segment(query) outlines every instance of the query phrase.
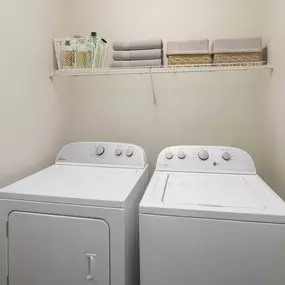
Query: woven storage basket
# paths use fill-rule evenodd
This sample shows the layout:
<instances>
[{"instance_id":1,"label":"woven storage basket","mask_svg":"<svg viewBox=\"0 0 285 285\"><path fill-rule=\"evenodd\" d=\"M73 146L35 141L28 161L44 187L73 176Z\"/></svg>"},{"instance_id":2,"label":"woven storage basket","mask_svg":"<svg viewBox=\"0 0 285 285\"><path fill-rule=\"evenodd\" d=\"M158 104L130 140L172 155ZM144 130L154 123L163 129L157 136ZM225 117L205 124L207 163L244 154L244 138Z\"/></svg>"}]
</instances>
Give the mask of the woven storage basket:
<instances>
[{"instance_id":1,"label":"woven storage basket","mask_svg":"<svg viewBox=\"0 0 285 285\"><path fill-rule=\"evenodd\" d=\"M201 55L197 54L193 54L191 55L169 55L168 58L168 65L170 66L179 65L183 66L184 65L194 65L211 64L212 62L212 55L202 54Z\"/></svg>"},{"instance_id":2,"label":"woven storage basket","mask_svg":"<svg viewBox=\"0 0 285 285\"><path fill-rule=\"evenodd\" d=\"M233 63L242 63L261 62L263 57L262 50L262 38L250 38L248 39L227 39L217 40L213 42L213 49L212 49L214 56L214 64Z\"/></svg>"},{"instance_id":3,"label":"woven storage basket","mask_svg":"<svg viewBox=\"0 0 285 285\"><path fill-rule=\"evenodd\" d=\"M219 54L215 54L214 57L214 62L215 64L226 63L242 63L261 62L262 60L262 53L223 53Z\"/></svg>"},{"instance_id":4,"label":"woven storage basket","mask_svg":"<svg viewBox=\"0 0 285 285\"><path fill-rule=\"evenodd\" d=\"M205 40L196 40L176 42L168 42L167 49L168 65L171 66L179 65L184 66L193 65L212 64L212 56L210 52L209 40Z\"/></svg>"}]
</instances>

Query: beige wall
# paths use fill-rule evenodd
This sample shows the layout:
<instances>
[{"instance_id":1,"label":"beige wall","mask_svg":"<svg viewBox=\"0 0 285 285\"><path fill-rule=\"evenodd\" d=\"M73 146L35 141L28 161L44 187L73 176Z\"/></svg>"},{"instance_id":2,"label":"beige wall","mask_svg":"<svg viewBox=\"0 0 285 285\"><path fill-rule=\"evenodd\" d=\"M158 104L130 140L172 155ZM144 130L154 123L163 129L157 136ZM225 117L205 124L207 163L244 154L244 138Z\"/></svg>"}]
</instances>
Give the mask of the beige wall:
<instances>
[{"instance_id":1,"label":"beige wall","mask_svg":"<svg viewBox=\"0 0 285 285\"><path fill-rule=\"evenodd\" d=\"M146 150L152 167L154 166L158 152L168 145L183 144L228 145L244 148L253 155L258 167L259 173L263 175L264 163L262 148L265 91L270 78L270 72L247 72L153 75L157 94L157 104L153 105L149 75L108 76L104 77L75 78L71 83L73 90L68 98L69 108L69 120L68 141L80 140L105 140L128 141L142 145ZM191 0L143 1L123 0L119 1L105 0L79 0L74 2L78 17L75 17L75 32L85 34L96 30L111 43L115 40L161 37L165 40L182 40L194 38L206 38L213 39L221 37L263 36L265 28L265 0L214 0ZM112 52L110 47L108 62L110 64Z\"/></svg>"},{"instance_id":2,"label":"beige wall","mask_svg":"<svg viewBox=\"0 0 285 285\"><path fill-rule=\"evenodd\" d=\"M181 144L227 145L244 148L252 154L260 171L263 171L262 143L263 129L263 113L266 85L270 79L270 73L266 71L245 72L176 74L153 75L157 98L157 103L153 104L153 101L149 75L110 76L79 78L74 79L74 90L68 99L70 103L70 112L69 141L101 140L110 141L124 141L139 144L145 148L152 166L155 164L156 158L160 150L167 146Z\"/></svg>"},{"instance_id":3,"label":"beige wall","mask_svg":"<svg viewBox=\"0 0 285 285\"><path fill-rule=\"evenodd\" d=\"M269 62L274 65L275 69L270 84L266 99L267 113L267 122L265 131L267 135L266 144L266 151L267 157L265 167L266 165L266 179L271 186L285 199L285 126L284 128L285 120L285 52L285 22L284 18L285 2L281 0L268 0L268 7L267 30L269 45Z\"/></svg>"},{"instance_id":4,"label":"beige wall","mask_svg":"<svg viewBox=\"0 0 285 285\"><path fill-rule=\"evenodd\" d=\"M122 0L118 1L110 0L74 0L74 28L77 33L87 34L91 31L96 31L111 43L115 40L141 39L159 37L165 41L172 40L177 40L206 38L213 39L223 37L244 37L259 36L263 35L265 24L264 18L266 14L265 4L266 0L160 0ZM108 61L110 63L112 54L110 51Z\"/></svg>"},{"instance_id":5,"label":"beige wall","mask_svg":"<svg viewBox=\"0 0 285 285\"><path fill-rule=\"evenodd\" d=\"M279 27L277 19L282 17L279 9L282 1L272 1L270 31L266 30L267 0L199 0L136 1L130 0L113 1L109 0L36 0L18 1L5 1L5 9L1 9L0 25L1 37L0 50L2 55L1 66L1 85L0 124L1 136L0 145L2 152L0 163L0 187L10 183L52 163L58 150L64 143L79 140L110 140L134 142L145 147L153 167L158 152L165 146L176 144L219 144L236 146L246 149L254 156L259 172L281 191L283 185L280 171L281 159L271 159L277 155L264 156L264 147L271 153L272 146L282 152L282 138L280 134L282 109L282 79L281 65L275 74L270 93L275 92L274 96L266 94L267 86L271 79L269 72L196 73L198 74L155 75L154 79L157 95L157 105L153 104L149 75L112 76L81 78L69 78L57 77L51 82L48 77L48 71L52 64L51 38L68 34L97 31L110 42L117 39L135 39L161 36L165 41L173 39L233 37L268 35L271 31L276 63L278 54L282 54L277 36ZM268 138L265 125L271 133L272 141ZM36 38L32 45L28 42ZM108 61L112 61L110 51Z\"/></svg>"},{"instance_id":6,"label":"beige wall","mask_svg":"<svg viewBox=\"0 0 285 285\"><path fill-rule=\"evenodd\" d=\"M70 1L60 0L28 0L22 1L11 0L1 1L0 22L0 48L1 60L0 75L1 79L0 94L0 147L1 151L0 168L0 186L4 186L52 163L59 148L62 143L62 132L64 125L64 116L62 100L64 100L64 94L60 94L65 90L64 81L52 83L49 78L49 70L52 66L52 51L51 38L67 31L65 27L67 23L64 17L64 6Z\"/></svg>"}]
</instances>

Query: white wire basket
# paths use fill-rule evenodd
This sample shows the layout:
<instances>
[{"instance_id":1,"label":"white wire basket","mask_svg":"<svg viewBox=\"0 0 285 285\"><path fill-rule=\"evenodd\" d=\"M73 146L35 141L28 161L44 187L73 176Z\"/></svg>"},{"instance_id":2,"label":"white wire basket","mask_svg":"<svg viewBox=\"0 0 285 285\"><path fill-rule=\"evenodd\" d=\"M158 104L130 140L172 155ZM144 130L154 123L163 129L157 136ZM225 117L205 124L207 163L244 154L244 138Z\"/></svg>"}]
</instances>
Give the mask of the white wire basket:
<instances>
[{"instance_id":1,"label":"white wire basket","mask_svg":"<svg viewBox=\"0 0 285 285\"><path fill-rule=\"evenodd\" d=\"M104 66L107 53L107 42L102 39L96 39L96 40L92 37L82 37L78 38L73 38L53 39L53 41L57 62L58 70L81 69L94 69L103 68Z\"/></svg>"}]
</instances>

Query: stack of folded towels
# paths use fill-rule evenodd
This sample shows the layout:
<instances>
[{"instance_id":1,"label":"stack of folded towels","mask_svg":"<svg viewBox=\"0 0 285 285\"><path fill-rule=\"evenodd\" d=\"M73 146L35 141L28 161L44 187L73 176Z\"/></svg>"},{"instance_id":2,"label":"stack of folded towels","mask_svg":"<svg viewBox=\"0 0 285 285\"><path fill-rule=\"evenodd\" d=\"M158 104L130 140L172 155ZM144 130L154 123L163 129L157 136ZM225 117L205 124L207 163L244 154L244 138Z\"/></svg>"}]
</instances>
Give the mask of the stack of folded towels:
<instances>
[{"instance_id":1,"label":"stack of folded towels","mask_svg":"<svg viewBox=\"0 0 285 285\"><path fill-rule=\"evenodd\" d=\"M153 40L146 40L126 42L114 42L113 45L114 52L113 55L113 60L112 67L120 68L137 67L159 67L163 65L163 43L161 39L155 39Z\"/></svg>"}]
</instances>

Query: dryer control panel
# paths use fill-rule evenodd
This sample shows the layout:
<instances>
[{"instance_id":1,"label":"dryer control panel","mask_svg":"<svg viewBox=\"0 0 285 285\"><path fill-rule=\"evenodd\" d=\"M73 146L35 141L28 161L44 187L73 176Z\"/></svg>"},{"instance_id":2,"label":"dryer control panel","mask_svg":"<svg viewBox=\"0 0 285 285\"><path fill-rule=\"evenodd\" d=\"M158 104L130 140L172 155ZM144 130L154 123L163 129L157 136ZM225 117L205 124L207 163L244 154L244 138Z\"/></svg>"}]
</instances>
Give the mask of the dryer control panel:
<instances>
[{"instance_id":1,"label":"dryer control panel","mask_svg":"<svg viewBox=\"0 0 285 285\"><path fill-rule=\"evenodd\" d=\"M145 151L140 147L135 145L129 144L120 143L98 142L83 142L81 143L75 143L69 144L62 148L59 153L56 160L56 164L82 164L98 166L123 167L132 168L145 168L147 164Z\"/></svg>"},{"instance_id":2,"label":"dryer control panel","mask_svg":"<svg viewBox=\"0 0 285 285\"><path fill-rule=\"evenodd\" d=\"M171 171L201 173L211 173L250 174L256 174L256 171L254 163L250 155L246 152L240 149L228 147L202 146L176 146L164 149L160 154L157 163L156 170L161 171Z\"/></svg>"}]
</instances>

